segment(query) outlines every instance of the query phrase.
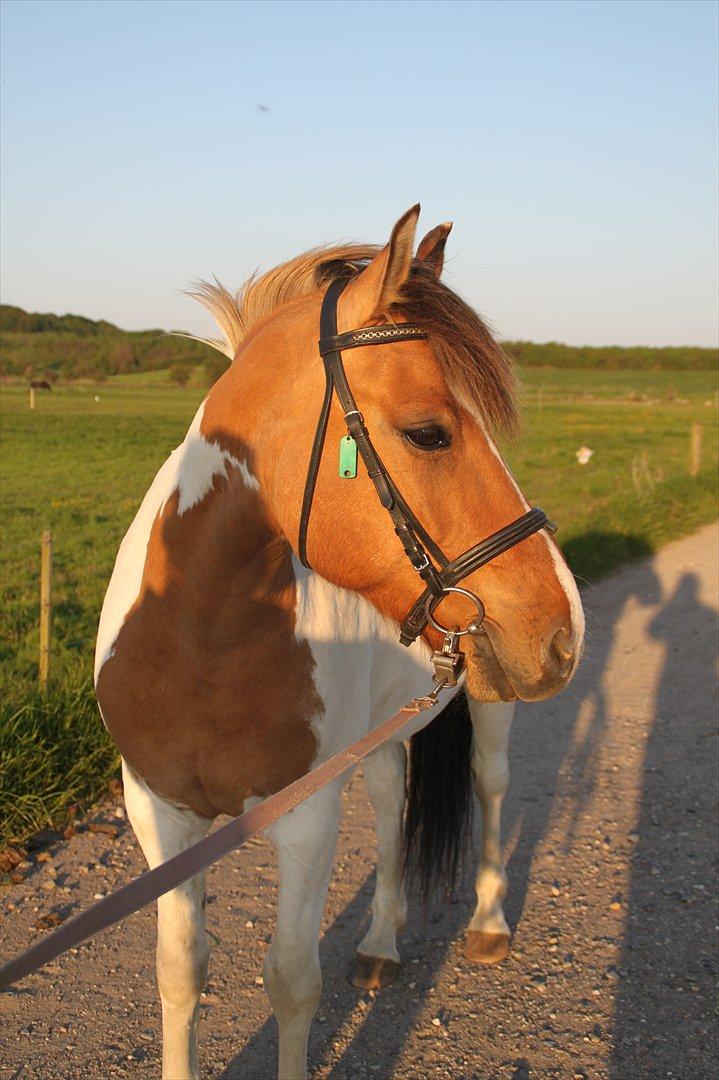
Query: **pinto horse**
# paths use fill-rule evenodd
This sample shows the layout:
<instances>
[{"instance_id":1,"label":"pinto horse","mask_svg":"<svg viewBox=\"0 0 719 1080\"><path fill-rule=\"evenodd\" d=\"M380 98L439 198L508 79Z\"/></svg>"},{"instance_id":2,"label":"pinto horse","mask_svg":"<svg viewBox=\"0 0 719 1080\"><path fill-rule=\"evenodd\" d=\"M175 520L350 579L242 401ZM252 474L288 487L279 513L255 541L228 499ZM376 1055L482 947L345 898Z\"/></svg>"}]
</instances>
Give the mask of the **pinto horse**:
<instances>
[{"instance_id":1,"label":"pinto horse","mask_svg":"<svg viewBox=\"0 0 719 1080\"><path fill-rule=\"evenodd\" d=\"M332 402L307 539L309 571L297 557L304 482L324 386L316 343L322 298L333 281L346 280L337 308L339 332L384 322L417 324L427 336L351 350L345 368L376 448L418 519L446 552L457 553L526 512L528 505L491 439L512 429L516 418L513 369L479 317L440 280L450 223L433 228L413 255L418 206L399 219L386 246L344 246L310 251L249 282L235 297L218 285L201 284L197 296L213 313L225 338L211 343L233 360L201 404L184 440L160 469L119 549L99 624L95 679L101 713L122 754L127 815L152 868L201 838L219 814L236 815L339 751L431 686L430 654L442 639L430 625L409 649L397 643L397 626L418 595L418 581L365 470L350 479L338 474L336 448L348 432L339 405ZM484 633L465 639L466 681L444 708L438 703L365 762L364 772L377 823L378 855L371 924L357 951L352 982L365 988L385 985L398 971L397 935L405 922L404 848L413 846L428 886L442 868L456 868L463 814L471 805L473 780L483 811L476 908L467 933L466 956L480 963L496 963L509 953L510 932L501 908L507 885L500 847L500 808L508 781L507 746L515 699L543 699L564 687L577 665L583 638L582 610L573 580L551 536L539 531L467 578L485 605ZM318 792L271 827L280 872L276 929L264 963L264 983L279 1024L279 1077L305 1078L308 1034L321 994L318 937L340 821L342 779ZM158 900L157 972L163 1012L163 1076L174 1079L199 1076L195 1026L208 963L203 877L199 876ZM442 618L449 626L466 622L467 600L454 592L441 602ZM408 785L405 739L411 739Z\"/></svg>"}]
</instances>

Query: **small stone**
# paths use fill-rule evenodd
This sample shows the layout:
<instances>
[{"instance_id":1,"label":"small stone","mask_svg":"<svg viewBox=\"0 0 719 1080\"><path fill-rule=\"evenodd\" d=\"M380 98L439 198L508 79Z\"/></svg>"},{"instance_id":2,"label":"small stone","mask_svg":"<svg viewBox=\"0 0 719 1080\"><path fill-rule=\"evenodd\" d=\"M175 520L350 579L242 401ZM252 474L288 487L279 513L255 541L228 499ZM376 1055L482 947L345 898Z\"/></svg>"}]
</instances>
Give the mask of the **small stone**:
<instances>
[{"instance_id":1,"label":"small stone","mask_svg":"<svg viewBox=\"0 0 719 1080\"><path fill-rule=\"evenodd\" d=\"M117 837L118 831L117 826L101 823L92 823L88 825L88 830L93 833L103 834L113 838Z\"/></svg>"},{"instance_id":2,"label":"small stone","mask_svg":"<svg viewBox=\"0 0 719 1080\"><path fill-rule=\"evenodd\" d=\"M263 976L262 976L257 975L254 980L256 986L263 986L264 984L264 980Z\"/></svg>"},{"instance_id":3,"label":"small stone","mask_svg":"<svg viewBox=\"0 0 719 1080\"><path fill-rule=\"evenodd\" d=\"M42 889L46 891L53 891L56 887L56 883L54 879L50 878L42 883Z\"/></svg>"},{"instance_id":4,"label":"small stone","mask_svg":"<svg viewBox=\"0 0 719 1080\"><path fill-rule=\"evenodd\" d=\"M617 911L621 910L622 906L620 902L616 901L613 901L609 906L611 911Z\"/></svg>"},{"instance_id":5,"label":"small stone","mask_svg":"<svg viewBox=\"0 0 719 1080\"><path fill-rule=\"evenodd\" d=\"M555 885L553 885L550 890L551 894L551 895L556 897L560 895L560 889Z\"/></svg>"},{"instance_id":6,"label":"small stone","mask_svg":"<svg viewBox=\"0 0 719 1080\"><path fill-rule=\"evenodd\" d=\"M245 928L252 929L254 928L254 922L248 919L245 923Z\"/></svg>"},{"instance_id":7,"label":"small stone","mask_svg":"<svg viewBox=\"0 0 719 1080\"><path fill-rule=\"evenodd\" d=\"M63 921L63 917L58 912L51 912L38 918L33 927L38 930L47 929L60 925ZM48 966L45 971L51 970Z\"/></svg>"},{"instance_id":8,"label":"small stone","mask_svg":"<svg viewBox=\"0 0 719 1080\"><path fill-rule=\"evenodd\" d=\"M431 1022L433 1026L438 1027L442 1026L441 1025L441 1021L439 1017L434 1017Z\"/></svg>"},{"instance_id":9,"label":"small stone","mask_svg":"<svg viewBox=\"0 0 719 1080\"><path fill-rule=\"evenodd\" d=\"M93 898L96 900L100 900L103 899L105 894L101 893L95 893Z\"/></svg>"},{"instance_id":10,"label":"small stone","mask_svg":"<svg viewBox=\"0 0 719 1080\"><path fill-rule=\"evenodd\" d=\"M35 858L35 862L42 863L50 861L52 857L49 852L45 851L40 851Z\"/></svg>"}]
</instances>

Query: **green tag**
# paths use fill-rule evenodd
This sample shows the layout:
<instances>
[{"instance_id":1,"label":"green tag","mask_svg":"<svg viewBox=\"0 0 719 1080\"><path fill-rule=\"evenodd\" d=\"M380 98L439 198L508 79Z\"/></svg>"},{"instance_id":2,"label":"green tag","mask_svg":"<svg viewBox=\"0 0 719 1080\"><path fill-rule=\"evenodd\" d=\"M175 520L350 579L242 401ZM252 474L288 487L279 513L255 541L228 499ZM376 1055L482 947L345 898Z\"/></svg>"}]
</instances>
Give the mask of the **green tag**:
<instances>
[{"instance_id":1,"label":"green tag","mask_svg":"<svg viewBox=\"0 0 719 1080\"><path fill-rule=\"evenodd\" d=\"M339 475L344 478L355 478L357 475L357 444L352 436L348 435L340 440L339 457Z\"/></svg>"}]
</instances>

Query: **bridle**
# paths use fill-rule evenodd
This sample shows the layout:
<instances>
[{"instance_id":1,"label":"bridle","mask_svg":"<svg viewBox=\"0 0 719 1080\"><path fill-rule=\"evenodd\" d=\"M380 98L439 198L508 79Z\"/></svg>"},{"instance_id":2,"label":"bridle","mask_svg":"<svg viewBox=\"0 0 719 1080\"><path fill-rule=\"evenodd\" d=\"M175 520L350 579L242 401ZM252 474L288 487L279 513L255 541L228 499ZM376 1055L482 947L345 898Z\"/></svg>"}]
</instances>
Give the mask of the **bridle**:
<instances>
[{"instance_id":1,"label":"bridle","mask_svg":"<svg viewBox=\"0 0 719 1080\"><path fill-rule=\"evenodd\" d=\"M342 350L425 338L429 336L420 326L403 324L382 324L337 334L337 302L349 279L337 279L328 287L321 308L319 351L324 364L326 383L324 396L311 451L301 510L298 553L304 567L311 568L307 555L307 535L311 510L326 434L333 393L337 394L347 426L348 436L341 441L353 442L363 461L383 507L388 511L406 554L425 586L401 624L399 641L406 646L411 645L430 622L445 637L442 649L434 654L435 682L454 686L462 669L463 655L457 648L458 638L468 633L483 633L484 606L477 595L457 584L473 572L543 528L553 532L557 529L540 508L534 508L450 561L424 528L404 499L371 442L365 422L349 386L342 360ZM446 628L435 620L434 611L442 598L452 592L462 593L476 605L476 615L464 630ZM355 475L351 468L345 475Z\"/></svg>"}]
</instances>

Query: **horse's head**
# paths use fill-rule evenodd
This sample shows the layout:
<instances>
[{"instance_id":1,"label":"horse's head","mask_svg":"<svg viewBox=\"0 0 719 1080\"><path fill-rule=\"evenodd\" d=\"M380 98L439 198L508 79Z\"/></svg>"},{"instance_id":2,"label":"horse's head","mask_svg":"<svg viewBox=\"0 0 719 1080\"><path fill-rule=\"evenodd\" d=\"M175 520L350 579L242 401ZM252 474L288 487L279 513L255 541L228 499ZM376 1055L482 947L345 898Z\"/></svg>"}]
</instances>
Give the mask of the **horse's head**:
<instances>
[{"instance_id":1,"label":"horse's head","mask_svg":"<svg viewBox=\"0 0 719 1080\"><path fill-rule=\"evenodd\" d=\"M297 552L303 489L324 386L324 372L317 353L320 305L328 284L339 275L352 275L337 303L338 333L387 321L420 325L428 338L351 349L342 354L348 381L380 459L420 522L450 560L525 513L529 507L493 442L491 433L511 430L515 419L515 388L512 367L477 314L440 281L448 224L433 230L413 253L418 206L401 217L384 249L342 249L344 256L323 262L316 254L315 294L302 296L259 327L255 346L262 356L264 397L271 402L273 424L265 432L258 468L276 522ZM485 607L485 635L465 637L470 691L481 699L541 699L558 691L571 678L583 643L583 615L575 583L552 537L540 530L461 582L480 597ZM308 530L307 551L311 567L334 584L360 593L390 618L400 623L424 586L408 561L366 470L359 464L356 477L347 480L338 473L338 448L348 429L337 401L333 400ZM446 626L466 626L475 611L466 599L453 594L442 601L436 614ZM441 637L429 627L424 638L435 648ZM247 368L247 393L252 394L253 366Z\"/></svg>"}]
</instances>

